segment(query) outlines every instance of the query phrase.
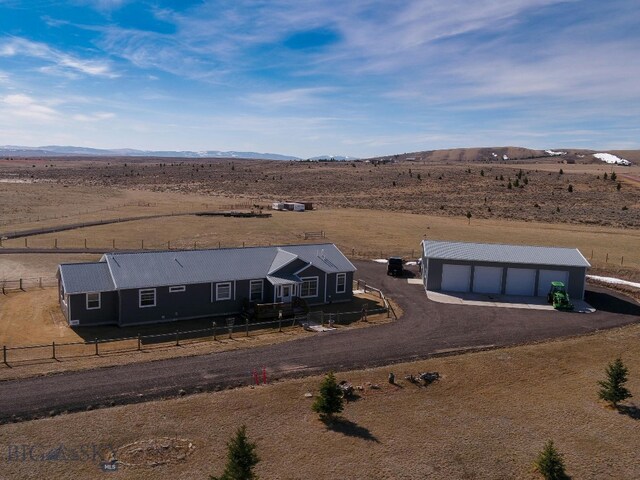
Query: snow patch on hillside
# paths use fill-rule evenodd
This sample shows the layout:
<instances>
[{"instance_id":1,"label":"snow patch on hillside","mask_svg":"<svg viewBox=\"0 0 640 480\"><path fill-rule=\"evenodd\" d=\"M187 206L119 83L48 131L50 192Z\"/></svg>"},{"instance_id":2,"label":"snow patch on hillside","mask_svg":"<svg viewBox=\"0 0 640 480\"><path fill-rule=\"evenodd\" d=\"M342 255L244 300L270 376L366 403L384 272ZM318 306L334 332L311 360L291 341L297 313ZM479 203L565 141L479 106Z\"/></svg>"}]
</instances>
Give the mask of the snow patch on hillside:
<instances>
[{"instance_id":1,"label":"snow patch on hillside","mask_svg":"<svg viewBox=\"0 0 640 480\"><path fill-rule=\"evenodd\" d=\"M566 152L561 151L545 150L545 154L546 153L551 156L558 156L565 155L568 153Z\"/></svg>"},{"instance_id":2,"label":"snow patch on hillside","mask_svg":"<svg viewBox=\"0 0 640 480\"><path fill-rule=\"evenodd\" d=\"M620 158L615 155L607 153L597 153L592 155L593 156L608 164L631 165L631 162L625 159Z\"/></svg>"}]
</instances>

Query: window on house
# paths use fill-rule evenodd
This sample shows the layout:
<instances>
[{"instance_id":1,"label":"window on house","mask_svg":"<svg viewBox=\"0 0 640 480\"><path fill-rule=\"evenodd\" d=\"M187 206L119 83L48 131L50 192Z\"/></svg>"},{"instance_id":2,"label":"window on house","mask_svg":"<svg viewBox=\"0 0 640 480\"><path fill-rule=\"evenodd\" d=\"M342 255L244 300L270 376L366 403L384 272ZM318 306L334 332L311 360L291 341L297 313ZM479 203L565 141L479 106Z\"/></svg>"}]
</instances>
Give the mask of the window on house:
<instances>
[{"instance_id":1,"label":"window on house","mask_svg":"<svg viewBox=\"0 0 640 480\"><path fill-rule=\"evenodd\" d=\"M317 297L318 295L318 277L310 277L308 278L302 278L301 291L300 298Z\"/></svg>"},{"instance_id":2,"label":"window on house","mask_svg":"<svg viewBox=\"0 0 640 480\"><path fill-rule=\"evenodd\" d=\"M346 274L344 273L338 273L336 279L336 293L345 293L346 289Z\"/></svg>"},{"instance_id":3,"label":"window on house","mask_svg":"<svg viewBox=\"0 0 640 480\"><path fill-rule=\"evenodd\" d=\"M250 302L263 302L263 280L250 280Z\"/></svg>"},{"instance_id":4,"label":"window on house","mask_svg":"<svg viewBox=\"0 0 640 480\"><path fill-rule=\"evenodd\" d=\"M232 298L231 293L231 283L222 283L216 284L216 301L229 300Z\"/></svg>"},{"instance_id":5,"label":"window on house","mask_svg":"<svg viewBox=\"0 0 640 480\"><path fill-rule=\"evenodd\" d=\"M152 307L156 306L156 289L140 289L139 292L139 307L142 308L148 307Z\"/></svg>"},{"instance_id":6,"label":"window on house","mask_svg":"<svg viewBox=\"0 0 640 480\"><path fill-rule=\"evenodd\" d=\"M184 286L170 286L169 289L169 293L174 293L185 292L186 290L186 286L182 285Z\"/></svg>"},{"instance_id":7,"label":"window on house","mask_svg":"<svg viewBox=\"0 0 640 480\"><path fill-rule=\"evenodd\" d=\"M100 309L101 307L101 294L99 293L87 293L86 296L86 309L89 310L96 309Z\"/></svg>"}]
</instances>

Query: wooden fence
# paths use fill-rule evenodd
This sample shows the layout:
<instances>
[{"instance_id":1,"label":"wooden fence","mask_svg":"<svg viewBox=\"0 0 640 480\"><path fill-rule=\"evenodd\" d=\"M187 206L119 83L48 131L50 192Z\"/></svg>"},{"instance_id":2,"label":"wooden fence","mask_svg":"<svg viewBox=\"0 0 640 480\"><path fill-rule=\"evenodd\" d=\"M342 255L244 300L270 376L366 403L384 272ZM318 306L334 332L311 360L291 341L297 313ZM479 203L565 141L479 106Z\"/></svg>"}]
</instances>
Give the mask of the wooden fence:
<instances>
[{"instance_id":1,"label":"wooden fence","mask_svg":"<svg viewBox=\"0 0 640 480\"><path fill-rule=\"evenodd\" d=\"M212 327L200 329L181 331L177 329L173 332L104 339L95 338L87 341L65 342L31 345L2 347L3 364L8 367L18 366L31 363L85 357L99 357L114 354L141 352L156 349L205 342L219 341L227 338L231 339L235 335L242 335L246 337L268 333L280 332L297 327L308 328L312 325L329 326L347 324L366 319L367 315L389 312L386 307L368 310L345 312L311 312L307 315L262 322L251 322L247 319L229 318L212 322Z\"/></svg>"}]
</instances>

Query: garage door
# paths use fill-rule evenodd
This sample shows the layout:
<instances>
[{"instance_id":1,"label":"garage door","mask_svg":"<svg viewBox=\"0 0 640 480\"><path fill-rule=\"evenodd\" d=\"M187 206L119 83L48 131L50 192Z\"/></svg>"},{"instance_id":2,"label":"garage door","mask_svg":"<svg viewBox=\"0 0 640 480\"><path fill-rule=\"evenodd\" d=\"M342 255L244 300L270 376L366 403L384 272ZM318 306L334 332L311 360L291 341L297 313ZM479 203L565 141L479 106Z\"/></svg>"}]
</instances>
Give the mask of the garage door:
<instances>
[{"instance_id":1,"label":"garage door","mask_svg":"<svg viewBox=\"0 0 640 480\"><path fill-rule=\"evenodd\" d=\"M564 283L568 287L569 272L567 271L544 270L540 270L539 276L538 287L538 296L545 296L548 294L550 287L552 281L560 281Z\"/></svg>"},{"instance_id":2,"label":"garage door","mask_svg":"<svg viewBox=\"0 0 640 480\"><path fill-rule=\"evenodd\" d=\"M441 288L443 291L464 292L468 292L470 288L470 280L471 266L467 265L460 265L444 264L443 267Z\"/></svg>"},{"instance_id":3,"label":"garage door","mask_svg":"<svg viewBox=\"0 0 640 480\"><path fill-rule=\"evenodd\" d=\"M474 269L473 291L479 293L500 294L502 291L502 281L503 267L496 267L476 266Z\"/></svg>"},{"instance_id":4,"label":"garage door","mask_svg":"<svg viewBox=\"0 0 640 480\"><path fill-rule=\"evenodd\" d=\"M536 269L508 268L507 271L507 276L505 293L508 295L533 296L535 295L535 289Z\"/></svg>"}]
</instances>

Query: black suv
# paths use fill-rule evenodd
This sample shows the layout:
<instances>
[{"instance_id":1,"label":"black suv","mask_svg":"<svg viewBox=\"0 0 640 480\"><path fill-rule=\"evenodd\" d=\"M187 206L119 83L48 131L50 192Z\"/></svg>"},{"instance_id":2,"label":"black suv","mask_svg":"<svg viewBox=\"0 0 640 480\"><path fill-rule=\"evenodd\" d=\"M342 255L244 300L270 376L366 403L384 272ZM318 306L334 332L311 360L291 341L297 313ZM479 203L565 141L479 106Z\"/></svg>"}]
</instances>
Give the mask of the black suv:
<instances>
[{"instance_id":1,"label":"black suv","mask_svg":"<svg viewBox=\"0 0 640 480\"><path fill-rule=\"evenodd\" d=\"M404 271L403 267L404 263L403 259L400 257L390 257L388 260L387 275L396 276L402 276Z\"/></svg>"}]
</instances>

